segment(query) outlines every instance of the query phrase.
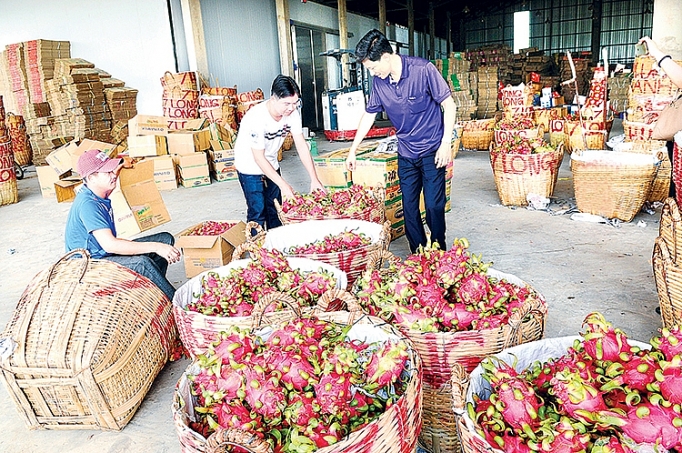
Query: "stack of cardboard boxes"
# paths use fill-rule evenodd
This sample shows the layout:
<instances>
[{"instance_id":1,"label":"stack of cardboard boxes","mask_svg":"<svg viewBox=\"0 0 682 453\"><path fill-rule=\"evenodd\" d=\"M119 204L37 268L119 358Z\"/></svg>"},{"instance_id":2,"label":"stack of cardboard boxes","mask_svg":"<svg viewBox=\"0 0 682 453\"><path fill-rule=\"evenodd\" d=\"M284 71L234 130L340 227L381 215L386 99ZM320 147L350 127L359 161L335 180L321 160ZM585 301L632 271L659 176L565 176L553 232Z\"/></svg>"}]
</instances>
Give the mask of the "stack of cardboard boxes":
<instances>
[{"instance_id":1,"label":"stack of cardboard boxes","mask_svg":"<svg viewBox=\"0 0 682 453\"><path fill-rule=\"evenodd\" d=\"M236 134L227 124L224 128L220 123L215 122L210 124L208 128L210 136L209 165L212 178L218 182L233 180L237 180L237 173L234 164L234 151L233 147L236 140Z\"/></svg>"}]
</instances>

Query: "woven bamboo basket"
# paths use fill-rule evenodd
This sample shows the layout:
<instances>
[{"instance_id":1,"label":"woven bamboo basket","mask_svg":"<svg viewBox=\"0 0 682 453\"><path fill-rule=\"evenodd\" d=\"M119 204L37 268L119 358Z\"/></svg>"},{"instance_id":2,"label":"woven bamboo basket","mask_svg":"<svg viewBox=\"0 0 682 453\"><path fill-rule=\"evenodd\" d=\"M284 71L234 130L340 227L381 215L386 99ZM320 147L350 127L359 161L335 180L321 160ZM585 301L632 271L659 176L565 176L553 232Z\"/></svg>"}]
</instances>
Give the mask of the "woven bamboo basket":
<instances>
[{"instance_id":1,"label":"woven bamboo basket","mask_svg":"<svg viewBox=\"0 0 682 453\"><path fill-rule=\"evenodd\" d=\"M452 410L457 420L457 430L462 443L462 449L464 453L505 453L501 449L491 446L477 431L478 425L470 417L467 410L467 404L473 402L473 395L477 395L483 399L488 399L491 392L490 385L482 376L482 366L469 372L459 365L455 365L452 369L451 387L452 391ZM556 338L549 338L520 345L506 349L494 356L514 367L519 372L526 369L535 361L545 362L552 358L557 358L564 355L576 340L583 340L578 336L568 336ZM629 343L642 349L650 349L650 344L629 339Z\"/></svg>"},{"instance_id":2,"label":"woven bamboo basket","mask_svg":"<svg viewBox=\"0 0 682 453\"><path fill-rule=\"evenodd\" d=\"M383 190L376 190L369 187L367 190L376 202L371 206L366 207L363 211L357 212L346 212L337 216L330 215L324 216L312 216L306 217L298 216L284 212L280 203L276 199L274 202L278 216L283 225L301 222L308 220L350 219L354 219L383 224L385 220L385 208L384 203L385 195Z\"/></svg>"},{"instance_id":3,"label":"woven bamboo basket","mask_svg":"<svg viewBox=\"0 0 682 453\"><path fill-rule=\"evenodd\" d=\"M678 259L682 259L682 218L676 200L670 196L663 203L661 210L661 215L659 227L659 235L664 241L667 247L673 263L678 263Z\"/></svg>"},{"instance_id":4,"label":"woven bamboo basket","mask_svg":"<svg viewBox=\"0 0 682 453\"><path fill-rule=\"evenodd\" d=\"M504 130L494 130L494 138L493 143L498 144L498 145L504 142L513 141L518 137L523 138L533 139L538 137L542 137L544 133L542 126L537 126L536 128L528 129Z\"/></svg>"},{"instance_id":5,"label":"woven bamboo basket","mask_svg":"<svg viewBox=\"0 0 682 453\"><path fill-rule=\"evenodd\" d=\"M488 150L489 146L494 136L494 126L496 123L496 118L490 118L488 119L464 121L460 123L463 126L461 142L464 149L479 150Z\"/></svg>"},{"instance_id":6,"label":"woven bamboo basket","mask_svg":"<svg viewBox=\"0 0 682 453\"><path fill-rule=\"evenodd\" d=\"M156 377L169 358L177 336L169 299L149 279L111 261L91 259L86 250L76 250L65 255L54 265L35 276L23 293L9 323L0 337L6 346L15 345L14 353L0 361L1 377L28 428L120 430L130 421Z\"/></svg>"},{"instance_id":7,"label":"woven bamboo basket","mask_svg":"<svg viewBox=\"0 0 682 453\"><path fill-rule=\"evenodd\" d=\"M669 328L678 325L682 322L682 267L674 261L674 253L669 246L664 238L658 236L655 240L652 258L653 269L658 296L662 322L664 327Z\"/></svg>"},{"instance_id":8,"label":"woven bamboo basket","mask_svg":"<svg viewBox=\"0 0 682 453\"><path fill-rule=\"evenodd\" d=\"M352 433L335 444L316 450L317 453L410 453L416 451L418 436L422 423L422 367L420 357L411 346L408 350L410 367L410 379L406 392L389 409L376 419L361 429ZM241 432L224 433L220 429L208 439L190 428L189 423L194 420L193 402L190 396L188 374L191 370L191 365L178 382L174 396L172 408L174 422L183 453L207 453L224 451L225 444L249 448L253 452L263 453L272 451L261 443L251 441L250 437ZM355 312L336 311L327 313L315 313L319 318L348 325L353 324L350 335L356 327L370 329L378 334L404 338L400 332L380 319ZM247 438L249 443L243 443Z\"/></svg>"},{"instance_id":9,"label":"woven bamboo basket","mask_svg":"<svg viewBox=\"0 0 682 453\"><path fill-rule=\"evenodd\" d=\"M14 169L14 159L12 149L12 144L10 140L0 141L0 206L16 203L18 202L18 192L16 175Z\"/></svg>"},{"instance_id":10,"label":"woven bamboo basket","mask_svg":"<svg viewBox=\"0 0 682 453\"><path fill-rule=\"evenodd\" d=\"M10 113L9 112L6 118L6 123L12 143L12 150L14 154L14 159L20 166L25 166L31 163L32 157L32 149L29 141L23 116Z\"/></svg>"},{"instance_id":11,"label":"woven bamboo basket","mask_svg":"<svg viewBox=\"0 0 682 453\"><path fill-rule=\"evenodd\" d=\"M598 215L608 218L616 218L627 222L631 221L640 210L650 194L653 181L656 174L656 163L653 157L631 153L615 153L611 151L593 151L574 151L571 157L571 169L573 173L575 195L577 207L582 212Z\"/></svg>"},{"instance_id":12,"label":"woven bamboo basket","mask_svg":"<svg viewBox=\"0 0 682 453\"><path fill-rule=\"evenodd\" d=\"M565 118L567 114L567 109L564 107L554 107L556 108L542 109L535 109L533 113L535 122L540 126L542 126L544 131L550 131L550 121L552 120Z\"/></svg>"},{"instance_id":13,"label":"woven bamboo basket","mask_svg":"<svg viewBox=\"0 0 682 453\"><path fill-rule=\"evenodd\" d=\"M245 327L251 325L254 316L235 317L209 316L198 312L187 310L186 306L199 296L202 286L202 280L210 271L222 276L227 275L231 269L243 267L248 263L248 259L233 261L229 264L203 273L193 278L180 287L176 292L173 299L173 311L181 341L192 358L205 352L209 344L215 340L217 334L233 326ZM331 291L319 299L317 304L326 310L333 302L339 299L349 304L353 304L354 298L345 291L347 283L345 272L326 264L302 258L288 258L290 265L294 268L305 270L315 270L322 268L337 277L337 291ZM266 313L267 320L273 323L289 315L289 309ZM282 293L278 293L283 301L293 305L290 301L291 297ZM300 308L303 313L311 310L304 308Z\"/></svg>"},{"instance_id":14,"label":"woven bamboo basket","mask_svg":"<svg viewBox=\"0 0 682 453\"><path fill-rule=\"evenodd\" d=\"M636 141L651 140L655 123L651 124L644 123L638 122L634 122L623 120L622 123L625 137L626 141Z\"/></svg>"},{"instance_id":15,"label":"woven bamboo basket","mask_svg":"<svg viewBox=\"0 0 682 453\"><path fill-rule=\"evenodd\" d=\"M164 88L167 89L179 88L183 90L199 91L196 72L185 72L173 73L167 70L161 78L161 83Z\"/></svg>"},{"instance_id":16,"label":"woven bamboo basket","mask_svg":"<svg viewBox=\"0 0 682 453\"><path fill-rule=\"evenodd\" d=\"M655 140L636 140L638 141L624 142L619 144L614 147L614 151L625 152L630 152L653 155L660 159L660 163L657 167L655 176L652 182L651 190L646 200L649 202L663 202L669 195L672 171L672 165L669 158L665 141Z\"/></svg>"},{"instance_id":17,"label":"woven bamboo basket","mask_svg":"<svg viewBox=\"0 0 682 453\"><path fill-rule=\"evenodd\" d=\"M346 272L349 288L366 269L371 255L379 250L387 250L391 239L391 224L388 220L382 225L366 221L350 219L333 219L329 220L312 220L284 226L270 230L266 235L263 244L265 248L279 250L287 256L305 258L322 262ZM372 241L368 244L354 249L328 253L298 254L292 254L287 251L293 247L311 243L321 240L330 235L340 234L345 231L352 231L365 234ZM244 243L241 247L248 247Z\"/></svg>"},{"instance_id":18,"label":"woven bamboo basket","mask_svg":"<svg viewBox=\"0 0 682 453\"><path fill-rule=\"evenodd\" d=\"M501 152L492 152L493 147L491 143L490 161L498 194L503 205L524 206L528 205L527 196L532 193L548 198L552 196L564 154L562 142L560 143L554 152L534 154L512 154Z\"/></svg>"},{"instance_id":19,"label":"woven bamboo basket","mask_svg":"<svg viewBox=\"0 0 682 453\"><path fill-rule=\"evenodd\" d=\"M468 331L429 333L413 330L402 331L413 343L423 362L423 426L420 436L420 445L431 452L450 453L460 453L460 444L456 429L456 420L451 410L452 400L452 391L450 387L450 380L452 365L459 364L470 373L485 357L499 352L506 348L543 338L548 305L539 293L537 298L529 298L521 309L512 316L507 324L497 329L489 329ZM499 279L506 279L511 283L530 288L528 284L517 277L489 268L489 275ZM389 262L395 258L389 251L373 256L369 268L377 269L381 266L377 262Z\"/></svg>"}]
</instances>

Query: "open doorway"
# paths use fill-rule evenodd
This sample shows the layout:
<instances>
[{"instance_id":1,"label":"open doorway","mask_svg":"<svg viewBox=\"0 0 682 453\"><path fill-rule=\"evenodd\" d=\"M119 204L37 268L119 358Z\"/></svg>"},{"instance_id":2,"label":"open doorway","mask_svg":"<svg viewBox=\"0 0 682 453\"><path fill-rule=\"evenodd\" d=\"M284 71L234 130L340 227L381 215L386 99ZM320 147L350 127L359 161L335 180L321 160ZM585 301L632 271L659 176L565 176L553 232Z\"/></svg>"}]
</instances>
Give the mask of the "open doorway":
<instances>
[{"instance_id":1,"label":"open doorway","mask_svg":"<svg viewBox=\"0 0 682 453\"><path fill-rule=\"evenodd\" d=\"M292 28L295 46L295 68L301 90L302 104L302 109L301 113L303 126L307 127L312 130L323 130L322 93L325 89L325 59L318 54L325 50L324 46L325 40L324 32L295 24Z\"/></svg>"}]
</instances>

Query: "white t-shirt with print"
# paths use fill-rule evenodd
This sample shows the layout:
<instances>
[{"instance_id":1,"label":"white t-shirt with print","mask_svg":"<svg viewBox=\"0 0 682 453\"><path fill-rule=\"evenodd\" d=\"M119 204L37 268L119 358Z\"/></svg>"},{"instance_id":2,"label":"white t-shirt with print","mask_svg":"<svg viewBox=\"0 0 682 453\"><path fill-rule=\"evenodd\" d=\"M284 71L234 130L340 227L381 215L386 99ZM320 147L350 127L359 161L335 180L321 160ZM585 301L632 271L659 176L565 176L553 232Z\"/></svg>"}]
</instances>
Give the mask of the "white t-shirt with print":
<instances>
[{"instance_id":1,"label":"white t-shirt with print","mask_svg":"<svg viewBox=\"0 0 682 453\"><path fill-rule=\"evenodd\" d=\"M235 167L241 174L259 175L264 174L255 161L252 149L264 149L266 158L276 171L280 167L277 158L278 152L283 143L287 133L298 134L302 133L302 125L299 110L295 110L291 115L282 117L281 121L275 121L267 110L267 100L249 109L242 119L239 128L235 145Z\"/></svg>"}]
</instances>

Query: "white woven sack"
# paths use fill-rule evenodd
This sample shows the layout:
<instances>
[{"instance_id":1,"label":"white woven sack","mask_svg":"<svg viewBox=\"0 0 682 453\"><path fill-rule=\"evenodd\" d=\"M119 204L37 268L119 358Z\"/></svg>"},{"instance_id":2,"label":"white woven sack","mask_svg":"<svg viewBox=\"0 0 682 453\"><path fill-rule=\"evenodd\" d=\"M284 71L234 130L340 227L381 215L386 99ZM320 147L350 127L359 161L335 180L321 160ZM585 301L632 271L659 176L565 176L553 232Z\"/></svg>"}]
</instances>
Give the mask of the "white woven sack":
<instances>
[{"instance_id":1,"label":"white woven sack","mask_svg":"<svg viewBox=\"0 0 682 453\"><path fill-rule=\"evenodd\" d=\"M268 249L274 249L282 251L293 246L300 246L309 244L322 239L331 234L339 234L345 231L354 231L357 233L363 233L371 238L371 243L374 244L379 241L382 228L381 224L361 220L351 219L327 219L325 220L309 220L298 223L294 223L268 230L263 246Z\"/></svg>"},{"instance_id":2,"label":"white woven sack","mask_svg":"<svg viewBox=\"0 0 682 453\"><path fill-rule=\"evenodd\" d=\"M252 260L248 259L239 259L231 262L227 265L206 271L194 277L178 288L173 298L173 304L178 307L184 309L190 303L198 297L202 290L202 280L209 272L213 272L222 277L227 275L232 269L245 267ZM337 279L336 287L345 290L347 286L347 278L346 273L335 267L321 262L304 258L288 257L287 260L293 269L298 269L302 271L317 271L321 268L330 273Z\"/></svg>"}]
</instances>

